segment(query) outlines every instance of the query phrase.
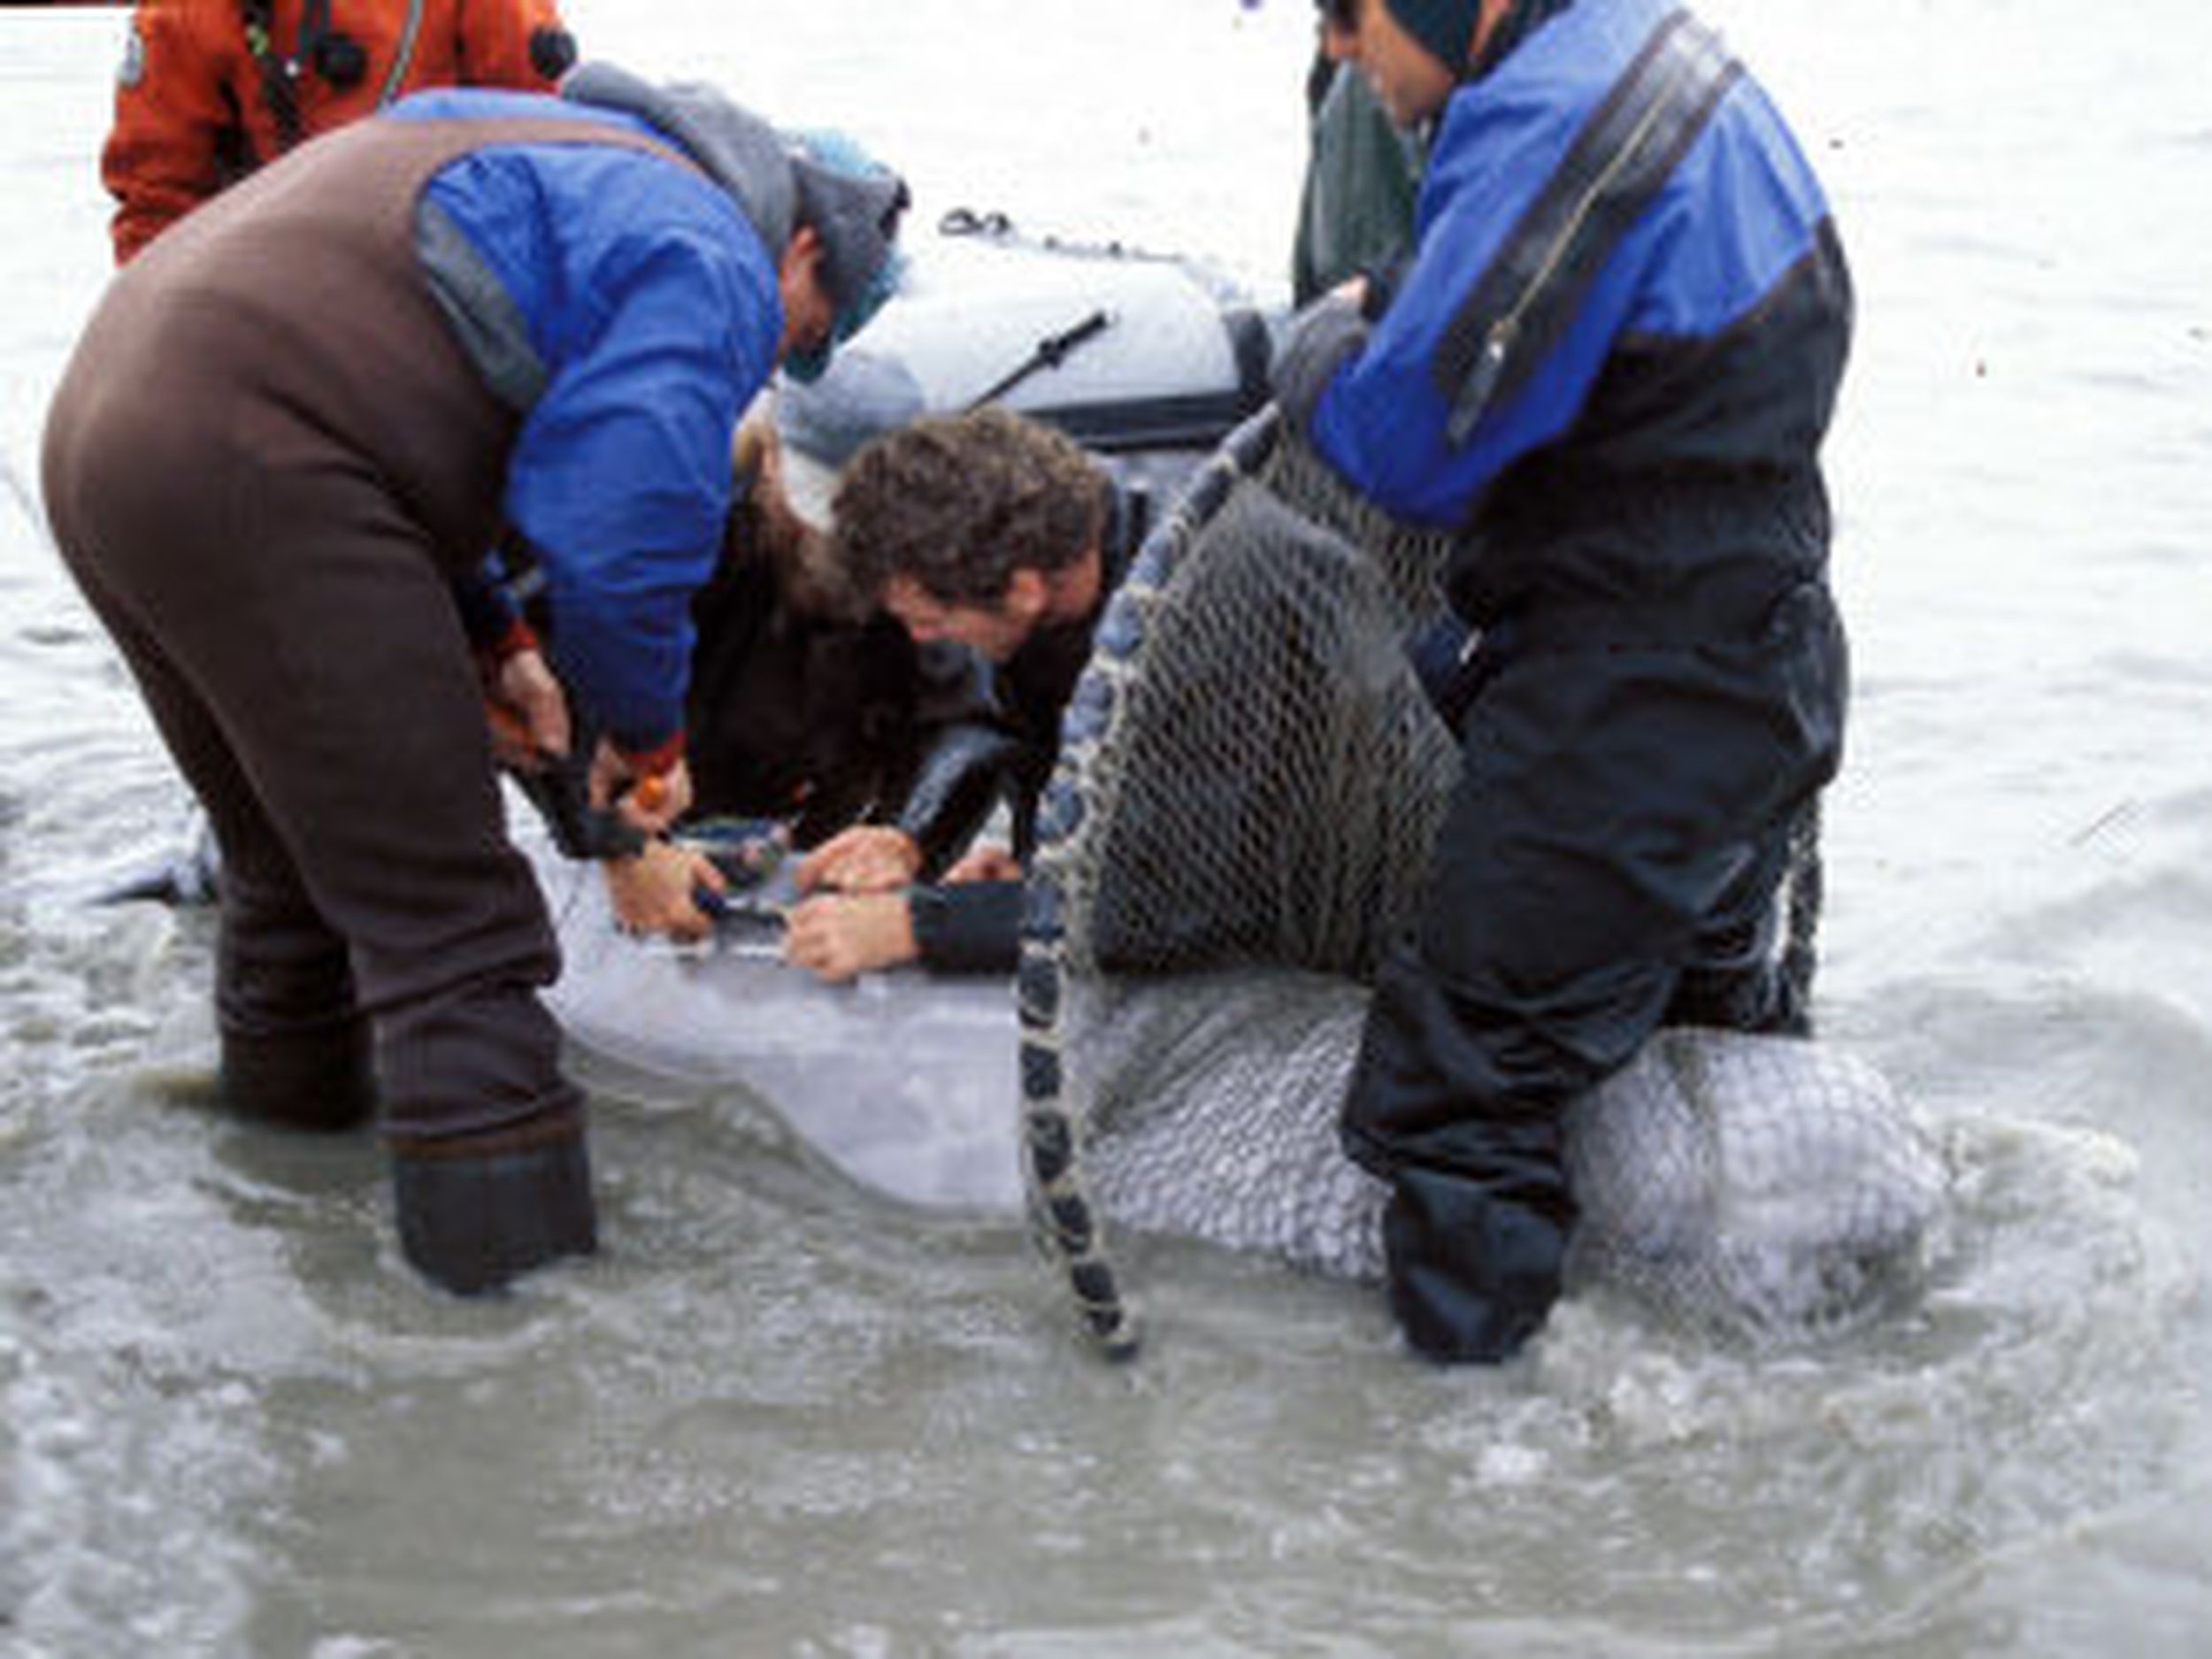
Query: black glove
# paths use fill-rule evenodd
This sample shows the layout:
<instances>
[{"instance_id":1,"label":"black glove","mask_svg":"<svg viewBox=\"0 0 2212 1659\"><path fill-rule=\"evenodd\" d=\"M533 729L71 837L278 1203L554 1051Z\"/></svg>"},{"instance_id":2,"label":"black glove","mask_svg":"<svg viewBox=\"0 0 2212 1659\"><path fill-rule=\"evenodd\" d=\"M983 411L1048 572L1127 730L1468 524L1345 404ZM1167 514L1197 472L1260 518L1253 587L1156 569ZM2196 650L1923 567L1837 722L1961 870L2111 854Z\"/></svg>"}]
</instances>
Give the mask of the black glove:
<instances>
[{"instance_id":1,"label":"black glove","mask_svg":"<svg viewBox=\"0 0 2212 1659\"><path fill-rule=\"evenodd\" d=\"M1553 1219L1457 1175L1408 1166L1398 1171L1383 1224L1391 1305L1410 1345L1425 1356L1444 1363L1499 1363L1513 1356L1542 1325L1560 1291L1567 1234Z\"/></svg>"},{"instance_id":2,"label":"black glove","mask_svg":"<svg viewBox=\"0 0 2212 1659\"><path fill-rule=\"evenodd\" d=\"M1328 384L1343 363L1364 344L1370 327L1356 304L1340 295L1322 298L1296 314L1287 326L1271 367L1271 378L1276 402L1294 428L1302 434L1310 431L1312 413Z\"/></svg>"},{"instance_id":3,"label":"black glove","mask_svg":"<svg viewBox=\"0 0 2212 1659\"><path fill-rule=\"evenodd\" d=\"M633 856L642 849L646 837L628 818L614 809L592 806L589 796L588 769L595 743L580 733L566 756L547 757L539 769L508 772L539 813L562 855L581 862Z\"/></svg>"},{"instance_id":4,"label":"black glove","mask_svg":"<svg viewBox=\"0 0 2212 1659\"><path fill-rule=\"evenodd\" d=\"M907 894L910 925L922 965L932 972L951 973L1012 973L1018 966L1024 900L1024 884L1016 880L977 880L942 885L921 884L909 887Z\"/></svg>"},{"instance_id":5,"label":"black glove","mask_svg":"<svg viewBox=\"0 0 2212 1659\"><path fill-rule=\"evenodd\" d=\"M392 1137L390 1146L396 1217L403 1252L411 1265L441 1287L464 1296L497 1290L525 1271L568 1256L591 1253L595 1248L595 1213L580 1110L567 1109L492 1132L439 1137Z\"/></svg>"}]
</instances>

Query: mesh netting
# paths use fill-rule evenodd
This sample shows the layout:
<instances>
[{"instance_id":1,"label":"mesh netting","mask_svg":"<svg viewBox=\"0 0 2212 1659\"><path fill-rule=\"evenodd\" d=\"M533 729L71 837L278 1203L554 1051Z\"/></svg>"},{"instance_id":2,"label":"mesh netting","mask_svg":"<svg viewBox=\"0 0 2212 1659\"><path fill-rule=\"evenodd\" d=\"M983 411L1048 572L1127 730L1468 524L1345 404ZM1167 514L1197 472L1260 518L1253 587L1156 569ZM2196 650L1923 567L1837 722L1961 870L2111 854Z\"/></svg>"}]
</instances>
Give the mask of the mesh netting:
<instances>
[{"instance_id":1,"label":"mesh netting","mask_svg":"<svg viewBox=\"0 0 2212 1659\"><path fill-rule=\"evenodd\" d=\"M1440 548L1404 547L1398 581L1345 539L1243 476L1240 461L1270 428L1248 431L1204 473L1161 534L1152 538L1107 610L1090 664L1064 723L1064 759L1040 815L1050 876L1061 898L1064 962L1085 977L1145 974L1248 960L1369 979L1392 927L1416 899L1457 765L1456 747L1409 670L1405 639L1435 607L1417 563L1440 564Z\"/></svg>"},{"instance_id":2,"label":"mesh netting","mask_svg":"<svg viewBox=\"0 0 2212 1659\"><path fill-rule=\"evenodd\" d=\"M1335 1132L1379 956L1414 911L1458 769L1457 747L1415 677L1408 646L1439 619L1445 543L1386 519L1351 495L1269 414L1234 434L1142 549L1102 619L1093 657L1067 715L1031 878L1021 977L1025 1117L1033 1220L1045 1248L1063 1263L1092 1333L1110 1353L1134 1352L1136 1326L1107 1251L1102 1222L1201 1238L1349 1277L1379 1277L1384 1187L1343 1156ZM1916 1279L1944 1182L1937 1154L1877 1074L1819 1043L1687 1031L1661 1033L1636 1062L1577 1103L1568 1117L1568 1170L1582 1210L1569 1279L1617 1285L1671 1312L1738 1332L1788 1336L1851 1324ZM1793 883L1792 952L1805 972L1817 888Z\"/></svg>"}]
</instances>

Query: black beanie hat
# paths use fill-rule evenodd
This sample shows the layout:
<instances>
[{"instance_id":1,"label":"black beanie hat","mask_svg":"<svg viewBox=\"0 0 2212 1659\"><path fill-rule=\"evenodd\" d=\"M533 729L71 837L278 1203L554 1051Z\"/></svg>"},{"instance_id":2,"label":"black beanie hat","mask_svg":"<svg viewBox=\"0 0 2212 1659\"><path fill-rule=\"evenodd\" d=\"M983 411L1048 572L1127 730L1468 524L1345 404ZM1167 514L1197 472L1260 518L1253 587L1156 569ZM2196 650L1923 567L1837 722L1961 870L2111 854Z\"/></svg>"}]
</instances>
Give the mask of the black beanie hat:
<instances>
[{"instance_id":1,"label":"black beanie hat","mask_svg":"<svg viewBox=\"0 0 2212 1659\"><path fill-rule=\"evenodd\" d=\"M1468 68L1471 45L1481 7L1481 0L1382 0L1399 26L1455 76L1463 75Z\"/></svg>"}]
</instances>

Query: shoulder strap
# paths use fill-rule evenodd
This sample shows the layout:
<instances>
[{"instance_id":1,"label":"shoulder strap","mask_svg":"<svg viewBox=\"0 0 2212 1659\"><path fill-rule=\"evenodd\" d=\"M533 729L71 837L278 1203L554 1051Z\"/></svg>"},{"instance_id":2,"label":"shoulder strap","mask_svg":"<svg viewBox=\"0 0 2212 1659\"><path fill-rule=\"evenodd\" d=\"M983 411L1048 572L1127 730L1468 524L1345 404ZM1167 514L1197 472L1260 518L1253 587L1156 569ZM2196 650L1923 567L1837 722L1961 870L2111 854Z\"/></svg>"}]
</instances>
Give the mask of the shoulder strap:
<instances>
[{"instance_id":1,"label":"shoulder strap","mask_svg":"<svg viewBox=\"0 0 2212 1659\"><path fill-rule=\"evenodd\" d=\"M1446 433L1455 445L1463 444L1487 409L1518 388L1563 335L1603 265L1671 175L1742 69L1716 34L1682 10L1664 18L1585 126L1557 169L1532 203L1447 326L1431 365L1435 382L1452 405Z\"/></svg>"},{"instance_id":2,"label":"shoulder strap","mask_svg":"<svg viewBox=\"0 0 2212 1659\"><path fill-rule=\"evenodd\" d=\"M258 71L263 98L276 132L280 154L296 146L301 136L301 122L288 63L275 49L272 0L240 0L245 45Z\"/></svg>"}]
</instances>

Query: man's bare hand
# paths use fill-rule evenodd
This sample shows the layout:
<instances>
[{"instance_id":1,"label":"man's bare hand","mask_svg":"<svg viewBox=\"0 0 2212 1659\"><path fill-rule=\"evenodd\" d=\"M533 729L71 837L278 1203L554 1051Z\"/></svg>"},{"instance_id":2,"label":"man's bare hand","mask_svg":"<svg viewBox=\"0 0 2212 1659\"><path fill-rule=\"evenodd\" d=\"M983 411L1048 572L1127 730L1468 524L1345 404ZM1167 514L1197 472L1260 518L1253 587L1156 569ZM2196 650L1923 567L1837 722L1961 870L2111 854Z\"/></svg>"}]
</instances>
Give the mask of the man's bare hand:
<instances>
[{"instance_id":1,"label":"man's bare hand","mask_svg":"<svg viewBox=\"0 0 2212 1659\"><path fill-rule=\"evenodd\" d=\"M595 753L589 777L588 794L591 803L601 810L614 808L635 827L649 836L664 833L691 807L693 790L687 763L680 757L665 770L640 777L622 752L603 739Z\"/></svg>"},{"instance_id":2,"label":"man's bare hand","mask_svg":"<svg viewBox=\"0 0 2212 1659\"><path fill-rule=\"evenodd\" d=\"M541 651L530 649L511 653L499 661L486 687L495 755L501 764L515 770L534 770L545 757L565 756L570 749L572 731L566 701L558 681Z\"/></svg>"},{"instance_id":3,"label":"man's bare hand","mask_svg":"<svg viewBox=\"0 0 2212 1659\"><path fill-rule=\"evenodd\" d=\"M987 881L1019 881L1023 876L1022 865L1009 848L998 843L984 843L972 848L945 872L944 880L949 883Z\"/></svg>"},{"instance_id":4,"label":"man's bare hand","mask_svg":"<svg viewBox=\"0 0 2212 1659\"><path fill-rule=\"evenodd\" d=\"M718 894L726 890L726 880L703 853L655 840L635 856L606 861L602 866L615 918L626 933L663 936L687 942L703 939L711 931L712 920L698 905L696 894L703 887Z\"/></svg>"},{"instance_id":5,"label":"man's bare hand","mask_svg":"<svg viewBox=\"0 0 2212 1659\"><path fill-rule=\"evenodd\" d=\"M853 894L885 892L905 887L919 873L923 862L922 849L911 835L887 826L849 826L809 853L797 865L794 878L802 893L825 889Z\"/></svg>"},{"instance_id":6,"label":"man's bare hand","mask_svg":"<svg viewBox=\"0 0 2212 1659\"><path fill-rule=\"evenodd\" d=\"M792 910L787 921L784 951L786 961L813 972L827 982L841 983L868 971L894 966L914 960L918 953L907 899L902 892L860 895L825 894L805 900Z\"/></svg>"}]
</instances>

